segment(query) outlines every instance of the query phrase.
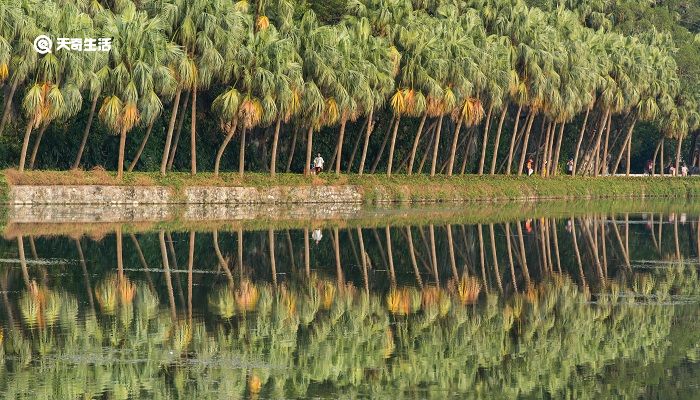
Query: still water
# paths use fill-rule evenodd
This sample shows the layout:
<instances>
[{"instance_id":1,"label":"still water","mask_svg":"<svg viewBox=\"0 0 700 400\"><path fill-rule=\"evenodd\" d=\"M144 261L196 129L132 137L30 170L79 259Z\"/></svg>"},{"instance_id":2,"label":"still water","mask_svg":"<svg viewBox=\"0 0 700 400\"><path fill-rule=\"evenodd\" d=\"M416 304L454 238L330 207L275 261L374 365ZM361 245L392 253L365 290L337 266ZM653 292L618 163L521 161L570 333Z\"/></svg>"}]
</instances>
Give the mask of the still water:
<instances>
[{"instance_id":1,"label":"still water","mask_svg":"<svg viewBox=\"0 0 700 400\"><path fill-rule=\"evenodd\" d=\"M508 214L494 217L436 217L434 208L424 219L420 208L375 219L280 222L176 224L74 225L62 231L43 223L7 226L0 242L0 397L41 399L108 398L505 398L692 398L700 392L700 279L697 274L700 218L694 205L650 206L648 211L605 211L607 207L579 207L573 212Z\"/></svg>"}]
</instances>

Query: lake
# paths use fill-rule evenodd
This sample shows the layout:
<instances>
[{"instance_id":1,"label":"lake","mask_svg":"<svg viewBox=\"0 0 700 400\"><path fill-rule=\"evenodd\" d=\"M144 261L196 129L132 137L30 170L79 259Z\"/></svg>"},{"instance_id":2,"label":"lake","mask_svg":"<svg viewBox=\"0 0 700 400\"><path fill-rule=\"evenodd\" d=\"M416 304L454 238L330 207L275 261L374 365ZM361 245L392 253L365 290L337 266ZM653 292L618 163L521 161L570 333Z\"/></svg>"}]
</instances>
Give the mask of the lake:
<instances>
[{"instance_id":1,"label":"lake","mask_svg":"<svg viewBox=\"0 0 700 400\"><path fill-rule=\"evenodd\" d=\"M232 209L152 213L166 217L121 216L102 221L94 209L5 210L4 236L0 240L0 397L41 399L100 398L505 398L690 398L698 395L700 367L700 279L697 273L700 249L700 209L692 202L633 201L629 202L490 204L339 210L266 210L231 217Z\"/></svg>"}]
</instances>

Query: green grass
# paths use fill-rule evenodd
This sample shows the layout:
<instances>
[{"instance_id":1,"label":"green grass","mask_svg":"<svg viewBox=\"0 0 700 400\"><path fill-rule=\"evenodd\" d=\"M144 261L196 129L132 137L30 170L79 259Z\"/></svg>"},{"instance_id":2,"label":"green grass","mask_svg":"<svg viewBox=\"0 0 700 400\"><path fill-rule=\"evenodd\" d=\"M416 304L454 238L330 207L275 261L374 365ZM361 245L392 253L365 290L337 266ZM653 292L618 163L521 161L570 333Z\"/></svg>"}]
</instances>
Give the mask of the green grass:
<instances>
[{"instance_id":1,"label":"green grass","mask_svg":"<svg viewBox=\"0 0 700 400\"><path fill-rule=\"evenodd\" d=\"M686 198L700 195L700 177L602 177L598 178L586 177L571 178L566 176L548 178L507 176L441 176L431 177L424 175L396 175L389 177L383 174L369 175L344 174L337 177L331 173L307 177L300 174L279 174L274 178L264 173L247 173L240 177L237 173L224 173L217 177L205 172L192 177L189 173L176 172L163 176L156 172L143 172L127 173L122 181L118 181L113 173L102 170L84 171L31 171L21 174L13 170L5 170L0 177L0 200L7 201L8 185L126 185L145 186L154 185L171 187L177 193L187 186L245 186L261 188L314 185L354 185L361 192L366 203L391 202L446 202L527 200L540 199L582 199L663 197Z\"/></svg>"}]
</instances>

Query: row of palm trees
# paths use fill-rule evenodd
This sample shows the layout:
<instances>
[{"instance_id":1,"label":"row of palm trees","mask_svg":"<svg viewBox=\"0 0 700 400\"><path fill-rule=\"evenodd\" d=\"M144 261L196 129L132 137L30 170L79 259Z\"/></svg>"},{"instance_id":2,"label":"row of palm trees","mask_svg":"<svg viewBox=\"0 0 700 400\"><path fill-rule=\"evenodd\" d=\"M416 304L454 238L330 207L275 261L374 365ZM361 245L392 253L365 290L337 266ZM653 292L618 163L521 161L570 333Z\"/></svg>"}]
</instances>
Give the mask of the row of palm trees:
<instances>
[{"instance_id":1,"label":"row of palm trees","mask_svg":"<svg viewBox=\"0 0 700 400\"><path fill-rule=\"evenodd\" d=\"M163 175L171 168L189 107L191 174L197 174L197 123L208 115L217 119L224 136L213 162L216 175L231 139L239 137L239 173L244 173L246 137L270 126L274 131L268 170L275 175L280 137L291 139L290 160L300 131L306 134L305 172L309 173L315 133L338 129L332 162L336 174L340 174L346 130L350 124L360 131L346 166L351 171L362 139L358 173L365 173L369 146L379 115L388 115L389 125L370 171L374 171L388 144L386 175L404 168L409 175L415 172L418 152L425 152L420 169L428 157L431 175L464 173L473 153L477 173L522 173L526 159L532 156L544 176L549 166L559 165L568 124L575 147L571 152L575 173L597 175L617 170L623 158L629 174L634 128L639 121L654 123L666 136L678 140L676 159L678 165L682 138L700 125L697 95L681 85L669 35L653 32L637 37L588 27L583 15L562 6L550 12L528 6L521 0L387 0L350 0L340 22L326 25L311 11L288 0L229 1L219 0L167 0L95 2L59 1L21 3L0 1L0 74L5 88L0 133L7 128L15 103L21 103L23 119L13 119L25 127L18 169L33 168L42 137L50 125L59 123L82 129L82 139L72 168L78 168L95 119L120 137L116 176L123 177L127 135L140 126L145 133L127 170L134 170L161 114L167 119L160 171ZM56 37L112 37L110 52L59 51L39 56L31 46L35 36L46 33ZM90 112L83 128L73 123L85 102ZM396 163L397 150L406 153L404 162ZM406 132L406 121L417 127L416 132Z\"/></svg>"},{"instance_id":2,"label":"row of palm trees","mask_svg":"<svg viewBox=\"0 0 700 400\"><path fill-rule=\"evenodd\" d=\"M682 265L635 274L629 281L620 280L598 294L596 303L566 275L555 275L505 299L492 292L478 306L465 306L459 294L434 287L398 287L385 296L365 293L343 282L338 284L312 275L309 279L274 288L268 283L254 283L241 276L235 288L225 285L208 293L208 322L189 312L187 317L172 315L149 283L110 274L93 287L87 278L86 289L90 294L90 307L82 307L74 294L30 280L16 301L3 297L2 310L11 320L0 332L0 358L9 368L0 378L2 391L18 398L28 394L59 393L64 396L109 394L132 395L177 393L186 396L236 395L305 396L324 386L331 391L374 393L379 396L402 393L419 385L431 385L460 392L528 394L546 390L553 395L572 391L591 394L611 388L608 381L591 391L587 379L580 380L582 371L607 376L606 367L633 360L638 369L628 393L636 395L650 381L639 374L658 365L685 360L694 341L680 338L697 325L697 308L669 305L673 299L697 297L698 277L694 268ZM407 312L394 306L397 293L408 299ZM667 351L678 345L678 359L669 360ZM4 290L8 289L7 274L0 282ZM162 375L163 368L171 372L166 380ZM615 387L616 393L628 391Z\"/></svg>"}]
</instances>

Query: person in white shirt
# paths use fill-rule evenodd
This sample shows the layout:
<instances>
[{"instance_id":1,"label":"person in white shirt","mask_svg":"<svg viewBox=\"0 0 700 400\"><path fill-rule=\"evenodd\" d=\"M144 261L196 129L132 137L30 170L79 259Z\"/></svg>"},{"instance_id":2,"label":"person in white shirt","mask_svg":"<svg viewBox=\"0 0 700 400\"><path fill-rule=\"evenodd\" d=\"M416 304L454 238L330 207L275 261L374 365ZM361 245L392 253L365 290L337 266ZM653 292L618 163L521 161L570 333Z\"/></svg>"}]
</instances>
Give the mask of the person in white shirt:
<instances>
[{"instance_id":1,"label":"person in white shirt","mask_svg":"<svg viewBox=\"0 0 700 400\"><path fill-rule=\"evenodd\" d=\"M323 167L325 162L323 158L321 156L319 152L316 157L313 161L315 173L318 174L323 170Z\"/></svg>"},{"instance_id":2,"label":"person in white shirt","mask_svg":"<svg viewBox=\"0 0 700 400\"><path fill-rule=\"evenodd\" d=\"M316 243L317 244L320 242L323 236L321 230L319 229L315 229L312 234L312 238Z\"/></svg>"},{"instance_id":3,"label":"person in white shirt","mask_svg":"<svg viewBox=\"0 0 700 400\"><path fill-rule=\"evenodd\" d=\"M683 164L681 168L681 175L685 177L686 176L688 175L688 168L686 164Z\"/></svg>"}]
</instances>

